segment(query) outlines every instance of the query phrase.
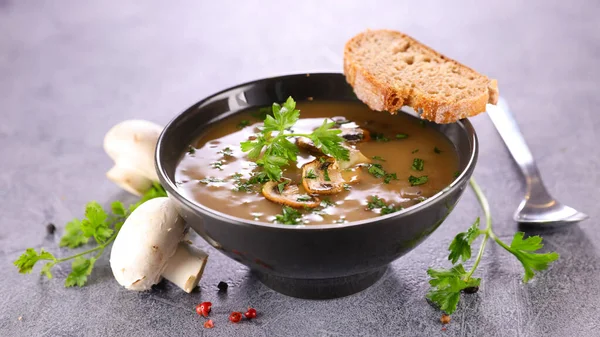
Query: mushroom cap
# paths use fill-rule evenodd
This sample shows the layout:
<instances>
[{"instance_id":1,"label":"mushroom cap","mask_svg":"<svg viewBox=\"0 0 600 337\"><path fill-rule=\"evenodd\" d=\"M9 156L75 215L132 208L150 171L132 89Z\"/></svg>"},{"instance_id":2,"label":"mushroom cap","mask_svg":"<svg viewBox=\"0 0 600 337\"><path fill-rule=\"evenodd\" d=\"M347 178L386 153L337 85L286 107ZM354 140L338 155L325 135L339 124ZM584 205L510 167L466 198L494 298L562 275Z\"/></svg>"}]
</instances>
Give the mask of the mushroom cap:
<instances>
[{"instance_id":1,"label":"mushroom cap","mask_svg":"<svg viewBox=\"0 0 600 337\"><path fill-rule=\"evenodd\" d=\"M345 182L341 174L338 162L333 157L321 157L303 165L302 168L302 182L304 189L309 192L307 193L325 195L336 194L342 191ZM309 172L313 174L315 178L308 178Z\"/></svg>"},{"instance_id":2,"label":"mushroom cap","mask_svg":"<svg viewBox=\"0 0 600 337\"><path fill-rule=\"evenodd\" d=\"M154 155L158 139L163 129L161 126L152 122L143 120L126 120L112 127L106 134L104 140L104 150L117 164L125 162L132 164L127 166L135 167L147 178L153 181L158 181L154 163Z\"/></svg>"},{"instance_id":3,"label":"mushroom cap","mask_svg":"<svg viewBox=\"0 0 600 337\"><path fill-rule=\"evenodd\" d=\"M316 197L300 192L298 185L292 183L290 179L283 178L281 182L270 181L264 184L262 189L262 193L265 198L273 202L295 208L315 208L319 206L321 201ZM280 192L279 185L281 184L285 184Z\"/></svg>"},{"instance_id":4,"label":"mushroom cap","mask_svg":"<svg viewBox=\"0 0 600 337\"><path fill-rule=\"evenodd\" d=\"M174 255L178 245L185 235L185 223L176 210L173 203L165 196L147 201L138 207L127 219L123 225L113 245L110 258L110 263L113 274L118 283L128 289L140 291L150 289L152 285L158 283L169 259Z\"/></svg>"}]
</instances>

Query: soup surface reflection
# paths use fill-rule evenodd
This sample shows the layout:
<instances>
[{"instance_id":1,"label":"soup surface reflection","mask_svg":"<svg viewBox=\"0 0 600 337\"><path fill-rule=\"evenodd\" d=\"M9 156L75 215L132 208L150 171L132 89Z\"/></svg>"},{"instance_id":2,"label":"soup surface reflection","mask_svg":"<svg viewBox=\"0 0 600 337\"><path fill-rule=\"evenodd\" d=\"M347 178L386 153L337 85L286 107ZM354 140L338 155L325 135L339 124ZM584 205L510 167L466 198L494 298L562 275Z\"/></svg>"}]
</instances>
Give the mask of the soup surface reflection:
<instances>
[{"instance_id":1,"label":"soup surface reflection","mask_svg":"<svg viewBox=\"0 0 600 337\"><path fill-rule=\"evenodd\" d=\"M336 121L340 128L359 127L369 132L371 139L347 145L358 150L372 162L341 170L345 182L343 191L336 194L316 196L321 201L319 207L297 209L302 215L298 222L305 225L343 223L371 218L416 204L437 193L452 182L458 169L458 157L453 146L445 136L433 128L421 123L418 119L402 113L393 115L383 112L374 112L361 103L345 102L312 102L298 102L297 108L301 111L300 119L293 128L294 133L310 133L323 123L324 118ZM241 218L271 223L276 222L276 215L282 214L282 205L266 199L261 192L261 184L250 185L247 180L262 169L240 149L240 142L253 138L262 124L262 120L257 111L245 111L213 125L198 138L184 155L176 171L176 183L183 194L203 205L214 210ZM307 194L302 184L302 166L317 157L301 148L296 162L285 168L283 176L291 180L290 184L299 184L299 193ZM378 175L379 168L385 172L385 176Z\"/></svg>"}]
</instances>

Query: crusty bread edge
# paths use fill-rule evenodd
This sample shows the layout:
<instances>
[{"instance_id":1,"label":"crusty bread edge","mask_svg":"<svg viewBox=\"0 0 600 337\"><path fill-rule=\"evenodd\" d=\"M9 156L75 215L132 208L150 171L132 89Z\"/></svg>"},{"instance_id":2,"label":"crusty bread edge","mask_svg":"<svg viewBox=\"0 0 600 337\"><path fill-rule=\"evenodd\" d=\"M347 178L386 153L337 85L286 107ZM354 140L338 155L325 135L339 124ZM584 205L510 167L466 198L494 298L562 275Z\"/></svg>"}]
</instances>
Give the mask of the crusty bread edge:
<instances>
[{"instance_id":1,"label":"crusty bread edge","mask_svg":"<svg viewBox=\"0 0 600 337\"><path fill-rule=\"evenodd\" d=\"M344 50L344 72L348 83L352 86L357 97L372 109L378 111L388 111L395 114L403 105L411 106L415 111L419 111L421 118L441 124L452 123L464 118L471 117L486 111L486 103L496 104L499 96L499 90L495 79L489 80L486 92L476 97L472 97L455 102L438 102L426 99L423 94L412 96L414 89L403 88L396 90L377 80L367 71L353 62L349 56L348 45L367 32L363 32L350 39L346 44ZM468 69L473 70L457 61L447 57L409 36L399 32L395 32L417 43L435 53L440 55L446 60Z\"/></svg>"}]
</instances>

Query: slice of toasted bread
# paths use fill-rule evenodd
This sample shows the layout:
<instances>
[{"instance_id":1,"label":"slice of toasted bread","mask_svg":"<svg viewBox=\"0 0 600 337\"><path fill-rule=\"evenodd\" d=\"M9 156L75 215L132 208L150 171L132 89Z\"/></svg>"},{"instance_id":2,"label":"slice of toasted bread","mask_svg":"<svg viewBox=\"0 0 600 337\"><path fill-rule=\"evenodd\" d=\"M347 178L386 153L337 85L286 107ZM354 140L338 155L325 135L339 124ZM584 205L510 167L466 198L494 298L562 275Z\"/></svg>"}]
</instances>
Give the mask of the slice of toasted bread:
<instances>
[{"instance_id":1,"label":"slice of toasted bread","mask_svg":"<svg viewBox=\"0 0 600 337\"><path fill-rule=\"evenodd\" d=\"M435 51L403 33L389 30L369 30L357 35L347 42L344 52L344 70L347 81L353 88L358 98L374 110L395 113L403 106L409 106L420 113L421 118L438 123L451 123L463 118L474 116L486 110L486 103L496 104L499 94L496 80L491 80L475 71Z\"/></svg>"}]
</instances>

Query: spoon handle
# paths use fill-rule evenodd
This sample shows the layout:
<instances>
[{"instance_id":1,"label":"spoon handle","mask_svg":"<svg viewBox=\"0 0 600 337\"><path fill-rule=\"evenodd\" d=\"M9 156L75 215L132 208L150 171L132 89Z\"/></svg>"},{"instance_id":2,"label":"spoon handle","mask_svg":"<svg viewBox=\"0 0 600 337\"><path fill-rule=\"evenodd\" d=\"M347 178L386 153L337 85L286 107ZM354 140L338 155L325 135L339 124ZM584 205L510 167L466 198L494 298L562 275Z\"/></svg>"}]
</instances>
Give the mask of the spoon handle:
<instances>
[{"instance_id":1,"label":"spoon handle","mask_svg":"<svg viewBox=\"0 0 600 337\"><path fill-rule=\"evenodd\" d=\"M491 105L487 105L488 114L512 156L520 168L524 176L525 176L529 195L533 194L541 196L549 196L546 189L543 184L539 171L532 155L513 116L510 111L507 102L503 98L499 98L497 106Z\"/></svg>"}]
</instances>

